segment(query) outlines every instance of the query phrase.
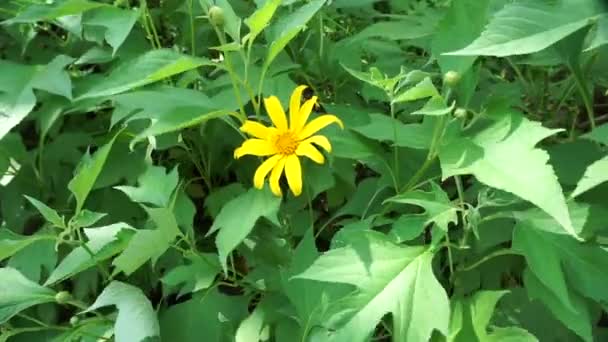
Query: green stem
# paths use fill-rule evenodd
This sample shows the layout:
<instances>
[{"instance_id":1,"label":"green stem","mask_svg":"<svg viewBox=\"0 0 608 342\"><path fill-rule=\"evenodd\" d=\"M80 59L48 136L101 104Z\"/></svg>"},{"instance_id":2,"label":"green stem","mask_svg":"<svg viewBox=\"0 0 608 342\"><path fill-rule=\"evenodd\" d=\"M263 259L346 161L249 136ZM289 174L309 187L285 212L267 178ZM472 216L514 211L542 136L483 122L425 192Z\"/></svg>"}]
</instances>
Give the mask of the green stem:
<instances>
[{"instance_id":1,"label":"green stem","mask_svg":"<svg viewBox=\"0 0 608 342\"><path fill-rule=\"evenodd\" d=\"M527 93L530 89L528 83L525 78L519 67L514 63L512 61L510 58L505 58L508 63L512 68L516 74L524 89Z\"/></svg>"},{"instance_id":2,"label":"green stem","mask_svg":"<svg viewBox=\"0 0 608 342\"><path fill-rule=\"evenodd\" d=\"M593 108L593 101L590 95L589 89L587 88L587 84L584 79L582 71L579 65L570 63L568 66L571 71L574 77L575 82L583 101L585 109L587 113L590 124L592 131L596 127ZM578 115L576 115L573 120L575 125ZM574 132L574 129L571 133L571 137Z\"/></svg>"},{"instance_id":3,"label":"green stem","mask_svg":"<svg viewBox=\"0 0 608 342\"><path fill-rule=\"evenodd\" d=\"M483 258L469 266L461 268L461 269L457 270L463 272L469 271L475 268L489 260L496 257L504 255L521 255L521 254L511 249L501 249L503 250L498 250L492 253L487 255Z\"/></svg>"},{"instance_id":4,"label":"green stem","mask_svg":"<svg viewBox=\"0 0 608 342\"><path fill-rule=\"evenodd\" d=\"M195 28L193 10L193 2L192 0L188 0L189 18L190 23L191 39L191 55L194 56L196 55L196 45L195 32Z\"/></svg>"},{"instance_id":5,"label":"green stem","mask_svg":"<svg viewBox=\"0 0 608 342\"><path fill-rule=\"evenodd\" d=\"M243 102L240 93L239 85L232 65L230 53L225 51L224 56L226 64L226 69L229 74L237 102L239 106L242 116L246 116ZM217 26L213 25L213 27L219 40L222 46L227 43L224 31L219 29Z\"/></svg>"},{"instance_id":6,"label":"green stem","mask_svg":"<svg viewBox=\"0 0 608 342\"><path fill-rule=\"evenodd\" d=\"M110 281L112 278L109 272L104 265L100 263L97 259L95 254L93 252L87 245L82 236L82 234L80 230L80 227L76 227L76 233L81 246L90 256L95 262L100 271L104 277L106 283Z\"/></svg>"},{"instance_id":7,"label":"green stem","mask_svg":"<svg viewBox=\"0 0 608 342\"><path fill-rule=\"evenodd\" d=\"M400 170L399 166L398 147L397 148L398 131L397 126L395 120L396 120L395 115L395 106L392 100L390 103L390 114L393 121L393 134L394 140L393 153L394 171L396 179L395 180L395 191L399 191Z\"/></svg>"}]
</instances>

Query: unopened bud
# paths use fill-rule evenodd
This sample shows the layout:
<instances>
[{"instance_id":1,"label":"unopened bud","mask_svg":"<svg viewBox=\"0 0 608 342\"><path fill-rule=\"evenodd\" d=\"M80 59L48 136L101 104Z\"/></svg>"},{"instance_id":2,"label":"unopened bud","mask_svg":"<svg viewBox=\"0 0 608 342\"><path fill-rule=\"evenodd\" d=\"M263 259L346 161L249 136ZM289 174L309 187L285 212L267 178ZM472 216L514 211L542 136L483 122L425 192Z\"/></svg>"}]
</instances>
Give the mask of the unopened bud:
<instances>
[{"instance_id":1,"label":"unopened bud","mask_svg":"<svg viewBox=\"0 0 608 342\"><path fill-rule=\"evenodd\" d=\"M209 9L209 13L208 13L211 24L217 27L223 27L224 25L224 14L222 8L214 5L214 6L210 7Z\"/></svg>"},{"instance_id":2,"label":"unopened bud","mask_svg":"<svg viewBox=\"0 0 608 342\"><path fill-rule=\"evenodd\" d=\"M72 297L70 293L66 291L61 291L55 295L55 301L59 304L64 304L68 302L68 301L72 299Z\"/></svg>"},{"instance_id":3,"label":"unopened bud","mask_svg":"<svg viewBox=\"0 0 608 342\"><path fill-rule=\"evenodd\" d=\"M465 118L467 115L467 110L463 108L457 108L454 112L454 116L457 118Z\"/></svg>"},{"instance_id":4,"label":"unopened bud","mask_svg":"<svg viewBox=\"0 0 608 342\"><path fill-rule=\"evenodd\" d=\"M449 71L445 73L443 80L446 85L450 87L453 87L457 85L461 79L461 74L455 71Z\"/></svg>"}]
</instances>

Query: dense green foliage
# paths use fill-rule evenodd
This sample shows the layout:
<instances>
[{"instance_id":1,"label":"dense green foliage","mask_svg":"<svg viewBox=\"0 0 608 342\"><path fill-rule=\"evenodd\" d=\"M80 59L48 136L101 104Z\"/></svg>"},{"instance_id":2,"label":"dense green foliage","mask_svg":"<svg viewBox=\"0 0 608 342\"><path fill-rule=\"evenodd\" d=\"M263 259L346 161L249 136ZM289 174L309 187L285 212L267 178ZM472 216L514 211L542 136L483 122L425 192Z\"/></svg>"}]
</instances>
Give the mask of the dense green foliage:
<instances>
[{"instance_id":1,"label":"dense green foliage","mask_svg":"<svg viewBox=\"0 0 608 342\"><path fill-rule=\"evenodd\" d=\"M162 341L345 341L608 341L608 142L608 8L592 0L5 0L0 4L0 341ZM263 158L247 156L235 160L234 151L247 137L239 127L247 120L271 124L262 99L277 96L284 108L293 107L290 97L297 85L308 85L302 100L318 97L312 118L325 113L336 115L343 123L322 128L332 147L314 162L302 157L302 195L287 191L293 179L282 179L283 195L277 198L267 185L255 189L252 178Z\"/></svg>"}]
</instances>

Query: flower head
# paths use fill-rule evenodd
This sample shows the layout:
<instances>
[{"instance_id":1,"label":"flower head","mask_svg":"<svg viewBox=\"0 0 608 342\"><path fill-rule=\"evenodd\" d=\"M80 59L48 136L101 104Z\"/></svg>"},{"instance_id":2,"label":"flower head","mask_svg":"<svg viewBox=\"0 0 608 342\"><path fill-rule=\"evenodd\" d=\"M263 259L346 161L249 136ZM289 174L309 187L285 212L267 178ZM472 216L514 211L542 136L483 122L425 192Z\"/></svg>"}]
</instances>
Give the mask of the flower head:
<instances>
[{"instance_id":1,"label":"flower head","mask_svg":"<svg viewBox=\"0 0 608 342\"><path fill-rule=\"evenodd\" d=\"M266 178L270 173L269 180L271 191L277 196L281 196L282 192L279 182L283 173L285 173L289 187L295 196L299 196L302 191L302 170L299 158L304 156L320 164L324 163L325 158L316 146L323 148L326 152L331 152L331 144L325 136L315 134L320 130L334 122L343 128L341 120L334 115L324 114L307 123L310 114L317 100L315 96L301 104L301 95L307 86L298 86L291 95L289 107L289 123L284 110L276 95L264 99L264 105L274 127L267 127L257 122L248 120L240 127L240 130L254 137L245 141L234 152L234 157L238 159L245 155L249 155L269 157L258 167L254 175L253 181L255 188L262 189Z\"/></svg>"}]
</instances>

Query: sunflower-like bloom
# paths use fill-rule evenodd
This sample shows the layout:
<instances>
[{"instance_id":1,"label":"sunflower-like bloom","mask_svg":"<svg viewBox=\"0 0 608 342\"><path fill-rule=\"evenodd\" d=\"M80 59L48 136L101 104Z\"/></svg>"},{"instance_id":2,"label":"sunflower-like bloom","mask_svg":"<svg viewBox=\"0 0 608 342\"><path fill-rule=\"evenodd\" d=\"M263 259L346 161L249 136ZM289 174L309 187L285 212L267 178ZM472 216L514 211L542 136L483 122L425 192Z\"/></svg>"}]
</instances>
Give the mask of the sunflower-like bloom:
<instances>
[{"instance_id":1,"label":"sunflower-like bloom","mask_svg":"<svg viewBox=\"0 0 608 342\"><path fill-rule=\"evenodd\" d=\"M283 196L279 182L284 171L289 187L295 196L299 196L302 191L302 170L299 157L304 156L320 164L324 163L324 155L318 150L316 145L331 153L331 144L325 136L315 134L320 130L334 122L343 128L343 124L340 119L333 115L322 115L307 123L310 114L317 100L316 95L301 105L301 95L307 86L298 86L291 95L289 106L289 124L283 106L275 95L264 99L264 105L274 127L267 127L257 122L248 120L241 126L240 130L252 136L234 151L234 158L239 158L246 155L263 156L269 156L257 169L253 178L254 186L259 189L263 188L266 177L270 174L269 181L272 192L277 196Z\"/></svg>"}]
</instances>

